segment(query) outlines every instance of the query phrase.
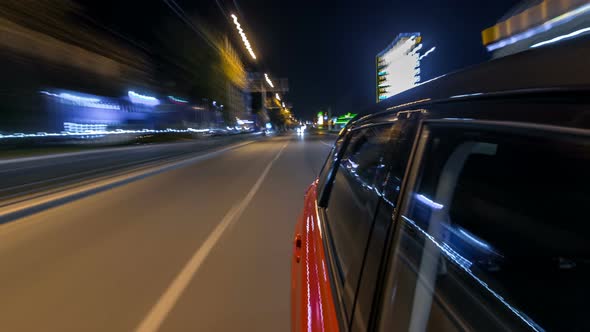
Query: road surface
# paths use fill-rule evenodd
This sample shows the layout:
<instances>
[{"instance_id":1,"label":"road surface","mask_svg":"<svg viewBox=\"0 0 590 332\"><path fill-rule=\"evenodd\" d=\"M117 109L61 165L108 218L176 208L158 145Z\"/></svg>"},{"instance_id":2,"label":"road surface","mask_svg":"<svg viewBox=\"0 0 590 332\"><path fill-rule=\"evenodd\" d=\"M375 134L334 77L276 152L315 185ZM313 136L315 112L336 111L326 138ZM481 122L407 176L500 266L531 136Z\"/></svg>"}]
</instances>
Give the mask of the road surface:
<instances>
[{"instance_id":1,"label":"road surface","mask_svg":"<svg viewBox=\"0 0 590 332\"><path fill-rule=\"evenodd\" d=\"M176 158L180 158L188 154L228 145L243 140L255 139L260 135L252 134L212 137L177 143L167 144L159 144L100 149L71 153L59 154L4 160L0 160L0 199L4 200L27 193L36 192L57 186L62 186L67 183L75 183L81 180L128 169L141 165L152 164Z\"/></svg>"},{"instance_id":2,"label":"road surface","mask_svg":"<svg viewBox=\"0 0 590 332\"><path fill-rule=\"evenodd\" d=\"M67 201L23 215L0 226L0 329L6 331L289 331L290 260L294 223L301 210L305 189L317 174L330 148L332 137L301 137L292 135L263 139L239 145L193 153L188 161Z\"/></svg>"}]
</instances>

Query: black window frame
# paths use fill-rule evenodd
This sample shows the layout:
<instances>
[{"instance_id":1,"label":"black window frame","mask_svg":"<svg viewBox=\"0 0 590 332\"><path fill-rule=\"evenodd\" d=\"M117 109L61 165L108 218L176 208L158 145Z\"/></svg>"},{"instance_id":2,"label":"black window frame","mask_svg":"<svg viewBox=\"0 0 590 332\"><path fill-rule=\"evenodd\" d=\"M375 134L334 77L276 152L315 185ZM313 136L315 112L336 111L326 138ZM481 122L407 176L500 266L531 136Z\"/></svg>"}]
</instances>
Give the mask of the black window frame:
<instances>
[{"instance_id":1,"label":"black window frame","mask_svg":"<svg viewBox=\"0 0 590 332\"><path fill-rule=\"evenodd\" d=\"M343 153L346 149L352 135L351 133L352 129L348 127L341 131L322 167L318 176L317 201L318 207L326 208L335 174L336 168L334 166L339 164ZM335 158L328 169L326 168L332 158ZM342 144L338 149L337 142L342 139Z\"/></svg>"}]
</instances>

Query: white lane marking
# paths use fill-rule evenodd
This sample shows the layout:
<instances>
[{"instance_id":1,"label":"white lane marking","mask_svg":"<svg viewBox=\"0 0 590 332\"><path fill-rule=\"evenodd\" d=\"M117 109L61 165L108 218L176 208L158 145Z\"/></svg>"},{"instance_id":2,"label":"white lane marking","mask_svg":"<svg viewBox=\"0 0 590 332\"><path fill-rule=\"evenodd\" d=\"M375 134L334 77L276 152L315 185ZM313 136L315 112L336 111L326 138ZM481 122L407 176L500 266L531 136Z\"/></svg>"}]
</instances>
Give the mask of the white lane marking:
<instances>
[{"instance_id":1,"label":"white lane marking","mask_svg":"<svg viewBox=\"0 0 590 332\"><path fill-rule=\"evenodd\" d=\"M149 167L146 169L134 170L112 177L107 174L106 179L92 180L87 184L62 191L53 192L46 195L39 196L32 199L3 207L0 207L0 218L11 213L15 213L44 204L49 204L55 201L94 190L99 190L100 188L138 180L199 162L215 157L233 149L237 149L252 143L252 140L232 145L203 154L188 158L170 162L166 162L162 165ZM21 227L30 227L38 223L47 221L40 219L33 221L29 221L27 217L9 222L0 223L0 236Z\"/></svg>"},{"instance_id":2,"label":"white lane marking","mask_svg":"<svg viewBox=\"0 0 590 332\"><path fill-rule=\"evenodd\" d=\"M136 329L135 332L153 332L157 331L180 297L191 281L201 265L219 240L224 232L234 221L238 219L254 197L268 174L273 165L278 159L289 142L287 142L281 148L277 154L266 167L256 182L241 202L233 206L190 259L159 299Z\"/></svg>"},{"instance_id":3,"label":"white lane marking","mask_svg":"<svg viewBox=\"0 0 590 332\"><path fill-rule=\"evenodd\" d=\"M330 144L325 142L321 140L320 141L321 143L330 147L334 146L332 145L334 144Z\"/></svg>"}]
</instances>

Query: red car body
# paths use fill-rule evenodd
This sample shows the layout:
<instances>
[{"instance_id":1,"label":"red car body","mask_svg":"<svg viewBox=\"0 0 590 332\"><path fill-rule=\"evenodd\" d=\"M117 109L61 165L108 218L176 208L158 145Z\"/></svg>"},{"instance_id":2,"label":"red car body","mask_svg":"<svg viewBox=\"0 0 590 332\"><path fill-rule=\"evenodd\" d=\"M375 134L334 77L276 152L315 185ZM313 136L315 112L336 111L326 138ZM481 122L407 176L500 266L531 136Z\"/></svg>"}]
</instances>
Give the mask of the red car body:
<instances>
[{"instance_id":1,"label":"red car body","mask_svg":"<svg viewBox=\"0 0 590 332\"><path fill-rule=\"evenodd\" d=\"M317 196L317 185L319 181L315 180L306 192L303 212L296 225L293 247L291 289L291 331L339 331L339 326L330 283L322 233L322 228L318 217Z\"/></svg>"}]
</instances>

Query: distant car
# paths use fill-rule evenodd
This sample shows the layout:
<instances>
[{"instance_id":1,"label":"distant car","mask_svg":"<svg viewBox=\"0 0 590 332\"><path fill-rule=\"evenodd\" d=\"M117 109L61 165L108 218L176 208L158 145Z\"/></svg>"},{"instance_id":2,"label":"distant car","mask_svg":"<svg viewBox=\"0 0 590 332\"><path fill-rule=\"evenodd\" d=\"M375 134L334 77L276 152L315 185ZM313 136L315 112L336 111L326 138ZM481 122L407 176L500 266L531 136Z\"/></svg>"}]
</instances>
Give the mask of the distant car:
<instances>
[{"instance_id":1,"label":"distant car","mask_svg":"<svg viewBox=\"0 0 590 332\"><path fill-rule=\"evenodd\" d=\"M585 38L498 59L462 72L453 73L390 98L349 123L337 139L318 177L306 192L303 212L297 223L293 243L291 298L292 331L590 331L587 302L590 296L590 92L590 40Z\"/></svg>"}]
</instances>

